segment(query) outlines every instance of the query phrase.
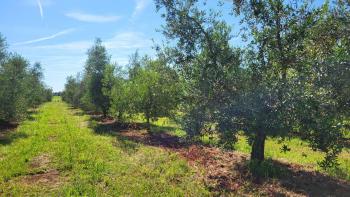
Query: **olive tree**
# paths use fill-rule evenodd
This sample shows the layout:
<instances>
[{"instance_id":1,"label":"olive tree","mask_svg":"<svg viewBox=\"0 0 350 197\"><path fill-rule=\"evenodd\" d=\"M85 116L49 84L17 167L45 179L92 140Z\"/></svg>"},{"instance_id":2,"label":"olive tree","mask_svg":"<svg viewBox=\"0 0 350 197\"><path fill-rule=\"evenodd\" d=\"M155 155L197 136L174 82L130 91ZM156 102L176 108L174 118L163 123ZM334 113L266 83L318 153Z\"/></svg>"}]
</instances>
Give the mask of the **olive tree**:
<instances>
[{"instance_id":1,"label":"olive tree","mask_svg":"<svg viewBox=\"0 0 350 197\"><path fill-rule=\"evenodd\" d=\"M40 63L36 63L32 66L30 66L28 61L20 55L8 53L6 49L6 43L4 38L2 38L0 33L0 121L13 122L19 121L26 117L28 108L36 107L40 104L51 99L52 95L52 90L46 87L43 81L43 72Z\"/></svg>"},{"instance_id":2,"label":"olive tree","mask_svg":"<svg viewBox=\"0 0 350 197\"><path fill-rule=\"evenodd\" d=\"M88 103L92 104L96 110L102 111L103 115L106 116L108 112L109 106L109 98L103 92L103 83L104 73L107 65L109 65L110 58L105 47L102 45L102 41L97 38L94 44L87 52L88 56L85 66L84 76L83 80L85 84L86 92L84 100Z\"/></svg>"},{"instance_id":3,"label":"olive tree","mask_svg":"<svg viewBox=\"0 0 350 197\"><path fill-rule=\"evenodd\" d=\"M230 30L225 22L220 21L217 13L204 10L198 4L202 1L192 0L181 1L175 0L155 0L158 10L164 10L164 16L166 23L162 33L168 38L176 41L169 51L169 55L186 79L188 89L187 100L189 109L186 114L184 127L187 131L196 135L201 132L209 130L204 127L218 131L224 144L229 144L235 140L234 134L239 130L243 130L248 137L252 146L251 159L259 162L264 161L265 141L268 136L272 137L303 136L311 143L312 147L326 152L326 160L322 162L323 166L330 166L335 162L335 157L341 150L341 126L342 119L349 110L345 106L348 99L342 96L334 100L334 95L347 95L348 86L338 84L348 76L347 62L348 56L347 50L348 42L345 38L347 34L345 26L346 22L339 22L348 20L348 14L344 14L340 17L334 18L326 5L322 7L316 7L304 1L285 2L281 0L241 1L234 1L234 10L242 19L241 23L245 31L244 36L248 38L249 44L243 52L230 46ZM315 39L323 40L322 46L315 45ZM331 28L338 31L327 31L321 28ZM326 32L331 32L329 36L319 37ZM342 4L342 10L347 9L346 4ZM331 75L336 70L342 74ZM328 53L317 53L325 49ZM334 13L348 13L338 11ZM318 56L309 56L313 54L318 54ZM331 35L335 33L340 36Z\"/></svg>"},{"instance_id":4,"label":"olive tree","mask_svg":"<svg viewBox=\"0 0 350 197\"><path fill-rule=\"evenodd\" d=\"M170 67L166 63L166 62L160 59L152 60L148 58L144 58L141 67L136 71L138 72L133 72L133 77L129 83L130 91L130 95L133 95L131 99L134 112L139 112L144 114L146 121L148 129L150 129L150 121L158 118L159 117L170 116L176 108L179 102L179 96L181 95L181 91L179 79L177 73Z\"/></svg>"},{"instance_id":5,"label":"olive tree","mask_svg":"<svg viewBox=\"0 0 350 197\"><path fill-rule=\"evenodd\" d=\"M10 57L5 63L1 65L0 80L1 78L0 89L1 94L0 111L0 119L8 121L17 121L23 119L25 116L29 105L28 94L31 90L27 88L27 81L28 75L27 71L29 64L24 58L20 56L15 54Z\"/></svg>"},{"instance_id":6,"label":"olive tree","mask_svg":"<svg viewBox=\"0 0 350 197\"><path fill-rule=\"evenodd\" d=\"M71 76L67 77L66 82L63 93L62 94L62 99L66 102L74 106L75 107L84 107L83 105L82 98L84 94L84 90L82 81L80 76L79 74L75 77Z\"/></svg>"},{"instance_id":7,"label":"olive tree","mask_svg":"<svg viewBox=\"0 0 350 197\"><path fill-rule=\"evenodd\" d=\"M232 147L230 144L236 140L235 132L240 129L228 124L236 111L231 111L232 107L236 105L238 101L235 95L239 95L246 85L244 82L247 75L246 71L241 68L241 64L242 50L230 46L231 34L231 29L225 22L218 19L218 14L214 12L208 12L200 9L196 1L191 0L185 1L167 1L157 0L156 3L158 10L165 10L164 16L166 23L163 32L167 39L175 40L175 44L165 49L165 52L179 72L184 81L184 91L183 108L185 114L182 121L182 125L190 137L195 137L199 135L213 132L213 130L218 130L222 143L227 147ZM226 113L232 113L229 117Z\"/></svg>"}]
</instances>

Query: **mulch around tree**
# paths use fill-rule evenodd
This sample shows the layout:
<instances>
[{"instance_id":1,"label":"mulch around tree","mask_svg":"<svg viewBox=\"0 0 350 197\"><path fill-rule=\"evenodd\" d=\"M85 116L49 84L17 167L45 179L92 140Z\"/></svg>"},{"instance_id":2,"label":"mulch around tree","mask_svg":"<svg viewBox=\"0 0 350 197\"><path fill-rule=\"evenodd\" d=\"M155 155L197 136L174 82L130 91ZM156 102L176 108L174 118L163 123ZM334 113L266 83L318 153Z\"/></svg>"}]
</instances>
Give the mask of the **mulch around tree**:
<instances>
[{"instance_id":1,"label":"mulch around tree","mask_svg":"<svg viewBox=\"0 0 350 197\"><path fill-rule=\"evenodd\" d=\"M182 158L186 159L191 166L198 172L198 177L200 177L211 191L218 195L233 193L245 196L255 195L256 194L268 196L350 196L350 183L346 181L333 178L322 173L308 169L304 166L280 161L274 161L274 165L278 166L286 170L286 174L278 178L268 178L258 184L254 183L253 178L249 172L247 164L249 160L249 155L235 151L225 151L219 148L207 146L199 144L190 144L184 141L180 138L166 133L150 134L144 129L135 127L129 128L125 125L118 129L117 135L121 136L125 139L151 146L158 147L179 154Z\"/></svg>"}]
</instances>

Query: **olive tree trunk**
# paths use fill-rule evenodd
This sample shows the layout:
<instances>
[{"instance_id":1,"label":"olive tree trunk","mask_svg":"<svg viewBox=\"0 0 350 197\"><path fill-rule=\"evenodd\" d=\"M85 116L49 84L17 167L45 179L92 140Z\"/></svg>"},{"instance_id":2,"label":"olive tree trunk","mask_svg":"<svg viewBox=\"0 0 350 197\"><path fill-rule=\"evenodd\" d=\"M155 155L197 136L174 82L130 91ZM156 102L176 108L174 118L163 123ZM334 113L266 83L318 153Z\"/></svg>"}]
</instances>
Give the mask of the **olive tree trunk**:
<instances>
[{"instance_id":1,"label":"olive tree trunk","mask_svg":"<svg viewBox=\"0 0 350 197\"><path fill-rule=\"evenodd\" d=\"M251 156L251 160L258 161L258 163L261 163L264 159L264 150L265 146L266 134L263 132L257 132L257 133L254 138L254 140L252 146Z\"/></svg>"}]
</instances>

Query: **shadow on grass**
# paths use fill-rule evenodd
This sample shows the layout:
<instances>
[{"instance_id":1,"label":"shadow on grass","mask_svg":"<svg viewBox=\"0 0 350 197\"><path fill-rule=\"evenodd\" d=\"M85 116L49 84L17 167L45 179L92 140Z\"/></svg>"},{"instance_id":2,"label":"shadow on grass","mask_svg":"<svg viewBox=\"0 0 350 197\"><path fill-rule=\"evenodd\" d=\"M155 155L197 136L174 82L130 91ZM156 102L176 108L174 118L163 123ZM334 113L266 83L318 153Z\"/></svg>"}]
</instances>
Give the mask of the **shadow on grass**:
<instances>
[{"instance_id":1,"label":"shadow on grass","mask_svg":"<svg viewBox=\"0 0 350 197\"><path fill-rule=\"evenodd\" d=\"M163 133L167 132L168 134L168 132L172 133L176 131L178 129L177 127L165 126L160 126L152 124L151 125L151 131L154 133Z\"/></svg>"},{"instance_id":2,"label":"shadow on grass","mask_svg":"<svg viewBox=\"0 0 350 197\"><path fill-rule=\"evenodd\" d=\"M80 116L89 115L93 117L96 116L102 116L102 113L100 112L85 110L83 108L75 106L70 105L66 108L68 108L68 110L73 111L73 115Z\"/></svg>"},{"instance_id":3,"label":"shadow on grass","mask_svg":"<svg viewBox=\"0 0 350 197\"><path fill-rule=\"evenodd\" d=\"M12 133L9 132L5 133L7 132L4 133L0 131L0 144L3 145L8 145L12 143L14 141L18 139L25 138L29 137L28 136L27 134L23 133L14 132Z\"/></svg>"},{"instance_id":4,"label":"shadow on grass","mask_svg":"<svg viewBox=\"0 0 350 197\"><path fill-rule=\"evenodd\" d=\"M3 145L8 145L10 144L17 139L24 138L28 137L28 135L24 133L18 132L15 131L19 125L19 123L17 122L9 122L1 120L0 121L0 144ZM37 120L36 119L36 116L39 112L39 110L37 109L29 109L27 112L26 116L26 120L33 121Z\"/></svg>"},{"instance_id":5,"label":"shadow on grass","mask_svg":"<svg viewBox=\"0 0 350 197\"><path fill-rule=\"evenodd\" d=\"M18 126L18 124L8 123L9 122L0 121L0 145L8 145L10 144L17 139L21 138L25 138L29 136L28 135L23 133L15 132L14 132L15 130Z\"/></svg>"},{"instance_id":6,"label":"shadow on grass","mask_svg":"<svg viewBox=\"0 0 350 197\"><path fill-rule=\"evenodd\" d=\"M36 119L36 113L37 115L39 111L37 110L39 109L31 109L27 111L27 114L26 119L30 121L35 121Z\"/></svg>"},{"instance_id":7,"label":"shadow on grass","mask_svg":"<svg viewBox=\"0 0 350 197\"><path fill-rule=\"evenodd\" d=\"M0 132L3 132L15 130L18 126L18 124L16 123L12 123L0 120Z\"/></svg>"},{"instance_id":8,"label":"shadow on grass","mask_svg":"<svg viewBox=\"0 0 350 197\"><path fill-rule=\"evenodd\" d=\"M72 106L68 106L69 111L72 111L73 113L73 115L78 116L83 116L87 114L87 113L82 110L79 108Z\"/></svg>"},{"instance_id":9,"label":"shadow on grass","mask_svg":"<svg viewBox=\"0 0 350 197\"><path fill-rule=\"evenodd\" d=\"M259 169L254 166L250 160L248 155L233 151L225 151L215 148L196 146L192 146L188 149L178 151L179 154L191 162L199 163L205 170L204 179L208 189L219 196L232 192L234 193L238 191L239 197L243 194L250 196L349 196L350 190L350 186L349 182L331 177L331 176L318 172L306 169L305 166L287 163L270 159L263 162ZM259 180L252 176L253 171L258 171L261 177Z\"/></svg>"},{"instance_id":10,"label":"shadow on grass","mask_svg":"<svg viewBox=\"0 0 350 197\"><path fill-rule=\"evenodd\" d=\"M117 122L111 118L107 118L97 117L92 116L89 127L93 129L96 134L116 136L118 140L123 141L127 140L146 145L150 146L168 148L184 148L189 146L190 144L182 138L172 135L168 134L168 132L174 131L177 129L173 127L164 127L151 124L151 132L147 131L147 123L137 123Z\"/></svg>"},{"instance_id":11,"label":"shadow on grass","mask_svg":"<svg viewBox=\"0 0 350 197\"><path fill-rule=\"evenodd\" d=\"M117 122L113 120L105 120L102 122L97 121L101 118L98 117L92 117L91 119L94 121L90 121L90 127L94 129L95 133L100 134L109 134L114 136L115 135L120 132L131 130L142 130L146 129L146 124L142 123L131 123Z\"/></svg>"},{"instance_id":12,"label":"shadow on grass","mask_svg":"<svg viewBox=\"0 0 350 197\"><path fill-rule=\"evenodd\" d=\"M337 179L322 173L315 171L310 170L310 171L304 169L303 166L294 164L284 163L274 160L267 160L270 169L265 169L264 168L265 172L273 170L275 174L269 175L273 179L265 179L265 181L276 181L281 189L281 191L276 190L273 196L281 196L286 195L287 192L292 192L298 194L309 196L349 196L350 192L350 186L349 182L343 180Z\"/></svg>"},{"instance_id":13,"label":"shadow on grass","mask_svg":"<svg viewBox=\"0 0 350 197\"><path fill-rule=\"evenodd\" d=\"M182 138L168 134L178 128L152 125L152 133L146 131L146 125L143 123L125 123L117 122L111 118L104 118L99 115L91 116L90 127L94 130L96 134L115 136L114 145L128 154L135 154L139 149L141 144L165 149L176 152L189 161L194 161L202 165L203 169L207 169L205 181L214 183L211 191L221 194L225 194L225 192L234 192L239 190L243 190L250 194L253 191L262 191L266 194L272 196L291 196L295 195L308 196L349 196L350 192L350 186L348 182L314 171L309 171L300 165L284 163L274 160L267 160L261 172L264 178L257 185L251 175L252 170L249 164L249 157L245 154L244 161L234 154L242 157L241 153L229 151L224 151L216 148L205 146L201 144L190 143Z\"/></svg>"},{"instance_id":14,"label":"shadow on grass","mask_svg":"<svg viewBox=\"0 0 350 197\"><path fill-rule=\"evenodd\" d=\"M344 147L350 149L350 138L344 138Z\"/></svg>"},{"instance_id":15,"label":"shadow on grass","mask_svg":"<svg viewBox=\"0 0 350 197\"><path fill-rule=\"evenodd\" d=\"M83 116L86 114L82 111L76 111L72 114L75 116Z\"/></svg>"},{"instance_id":16,"label":"shadow on grass","mask_svg":"<svg viewBox=\"0 0 350 197\"><path fill-rule=\"evenodd\" d=\"M135 153L139 150L140 146L140 144L130 140L127 138L123 136L119 135L114 135L116 136L116 140L113 143L114 146L120 148L123 152L128 154L130 155Z\"/></svg>"}]
</instances>

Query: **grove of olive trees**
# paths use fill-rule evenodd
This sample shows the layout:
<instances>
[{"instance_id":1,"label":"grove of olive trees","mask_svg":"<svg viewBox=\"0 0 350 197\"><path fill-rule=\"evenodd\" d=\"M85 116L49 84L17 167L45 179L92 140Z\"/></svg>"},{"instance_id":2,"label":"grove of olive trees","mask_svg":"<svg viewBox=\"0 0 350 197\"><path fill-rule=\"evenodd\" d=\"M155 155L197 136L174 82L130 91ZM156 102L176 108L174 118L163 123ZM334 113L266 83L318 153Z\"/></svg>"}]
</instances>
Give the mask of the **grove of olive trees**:
<instances>
[{"instance_id":1,"label":"grove of olive trees","mask_svg":"<svg viewBox=\"0 0 350 197\"><path fill-rule=\"evenodd\" d=\"M7 51L7 45L5 39L0 35L0 121L11 122L16 122L26 117L28 109L33 108L44 102L51 100L52 94L52 90L46 87L43 81L43 72L40 63L35 63L32 67L27 60L18 54L12 54Z\"/></svg>"},{"instance_id":2,"label":"grove of olive trees","mask_svg":"<svg viewBox=\"0 0 350 197\"><path fill-rule=\"evenodd\" d=\"M306 1L298 1L286 2L281 0L265 1L232 1L232 17L239 17L242 30L246 45L239 47L230 42L232 35L232 27L220 17L219 12L203 10L202 1L194 0L156 0L155 3L165 22L162 31L168 44L157 48L157 58L144 57L140 58L137 52L131 56L128 71L111 63L105 47L99 38L89 51L85 69L81 77L68 78L63 98L76 106L81 106L117 117L122 121L125 116L132 114L143 114L147 123L160 117L177 117L190 140L202 136L217 133L221 145L227 149L232 149L237 139L237 132L243 132L251 146L251 160L259 165L264 159L266 137L299 137L308 142L313 149L323 151L326 157L319 163L323 168L337 166L337 157L344 145L343 131L349 118L350 50L349 40L350 4L344 0L333 3L327 3L317 7Z\"/></svg>"}]
</instances>

